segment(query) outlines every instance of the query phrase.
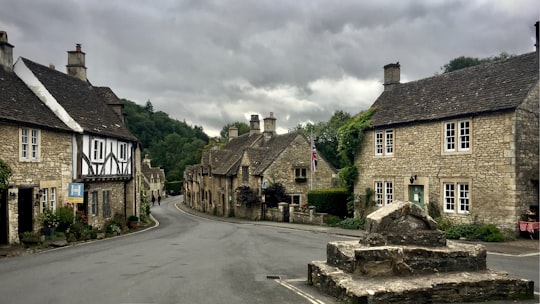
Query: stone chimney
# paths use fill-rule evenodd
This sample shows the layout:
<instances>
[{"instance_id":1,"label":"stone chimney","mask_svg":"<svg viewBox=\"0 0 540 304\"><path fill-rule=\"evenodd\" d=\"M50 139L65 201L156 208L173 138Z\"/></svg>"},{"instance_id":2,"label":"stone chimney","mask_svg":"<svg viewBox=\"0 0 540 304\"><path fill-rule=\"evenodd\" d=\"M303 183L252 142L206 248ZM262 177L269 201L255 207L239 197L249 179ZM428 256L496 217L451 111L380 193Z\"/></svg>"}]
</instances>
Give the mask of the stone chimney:
<instances>
[{"instance_id":1,"label":"stone chimney","mask_svg":"<svg viewBox=\"0 0 540 304\"><path fill-rule=\"evenodd\" d=\"M76 44L76 51L68 51L68 55L67 74L70 76L76 77L83 81L87 81L86 69L85 64L85 53L81 51L81 44Z\"/></svg>"},{"instance_id":2,"label":"stone chimney","mask_svg":"<svg viewBox=\"0 0 540 304\"><path fill-rule=\"evenodd\" d=\"M1 67L6 71L11 72L13 69L13 50L14 46L8 43L8 37L6 32L4 31L0 31L0 67Z\"/></svg>"},{"instance_id":3,"label":"stone chimney","mask_svg":"<svg viewBox=\"0 0 540 304\"><path fill-rule=\"evenodd\" d=\"M149 167L151 167L151 160L148 155L149 154L145 154L145 156L143 160L143 164L145 164Z\"/></svg>"},{"instance_id":4,"label":"stone chimney","mask_svg":"<svg viewBox=\"0 0 540 304\"><path fill-rule=\"evenodd\" d=\"M397 63L393 64L388 64L384 66L384 91L389 91L394 87L400 83L400 65L398 61Z\"/></svg>"},{"instance_id":5,"label":"stone chimney","mask_svg":"<svg viewBox=\"0 0 540 304\"><path fill-rule=\"evenodd\" d=\"M265 118L264 119L264 130L263 134L266 140L270 139L275 133L276 131L276 119L273 115L273 112L270 112L270 116Z\"/></svg>"},{"instance_id":6,"label":"stone chimney","mask_svg":"<svg viewBox=\"0 0 540 304\"><path fill-rule=\"evenodd\" d=\"M255 134L260 134L260 123L259 116L255 114L253 114L251 115L250 126L250 135Z\"/></svg>"},{"instance_id":7,"label":"stone chimney","mask_svg":"<svg viewBox=\"0 0 540 304\"><path fill-rule=\"evenodd\" d=\"M230 126L228 132L228 140L230 141L238 137L238 128L235 126Z\"/></svg>"}]
</instances>

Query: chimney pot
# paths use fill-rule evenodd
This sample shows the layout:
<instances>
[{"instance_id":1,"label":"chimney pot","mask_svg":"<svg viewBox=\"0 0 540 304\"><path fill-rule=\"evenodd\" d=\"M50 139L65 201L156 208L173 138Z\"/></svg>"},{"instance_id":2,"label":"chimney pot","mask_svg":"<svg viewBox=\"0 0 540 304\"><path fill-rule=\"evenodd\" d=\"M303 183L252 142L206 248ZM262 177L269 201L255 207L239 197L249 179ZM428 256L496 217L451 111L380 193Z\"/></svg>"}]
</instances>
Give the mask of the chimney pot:
<instances>
[{"instance_id":1,"label":"chimney pot","mask_svg":"<svg viewBox=\"0 0 540 304\"><path fill-rule=\"evenodd\" d=\"M259 134L260 132L260 122L259 117L257 114L253 114L251 115L250 126L250 135L255 134Z\"/></svg>"},{"instance_id":2,"label":"chimney pot","mask_svg":"<svg viewBox=\"0 0 540 304\"><path fill-rule=\"evenodd\" d=\"M6 71L10 72L13 68L13 50L14 46L8 43L8 39L7 32L3 31L0 31L0 68L2 68Z\"/></svg>"},{"instance_id":3,"label":"chimney pot","mask_svg":"<svg viewBox=\"0 0 540 304\"><path fill-rule=\"evenodd\" d=\"M76 50L77 52L81 52L81 44L79 43L77 44L76 45Z\"/></svg>"}]
</instances>

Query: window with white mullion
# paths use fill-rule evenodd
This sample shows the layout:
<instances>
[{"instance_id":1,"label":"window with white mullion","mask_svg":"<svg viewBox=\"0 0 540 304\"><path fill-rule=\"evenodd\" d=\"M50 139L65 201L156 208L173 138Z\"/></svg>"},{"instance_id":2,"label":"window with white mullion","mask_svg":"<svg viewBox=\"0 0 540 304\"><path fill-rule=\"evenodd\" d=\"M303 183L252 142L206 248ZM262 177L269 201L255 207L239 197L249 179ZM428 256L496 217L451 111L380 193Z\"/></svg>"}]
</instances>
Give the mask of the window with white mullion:
<instances>
[{"instance_id":1,"label":"window with white mullion","mask_svg":"<svg viewBox=\"0 0 540 304\"><path fill-rule=\"evenodd\" d=\"M105 147L105 141L102 139L93 139L92 142L92 161L95 162L102 162L104 161Z\"/></svg>"},{"instance_id":2,"label":"window with white mullion","mask_svg":"<svg viewBox=\"0 0 540 304\"><path fill-rule=\"evenodd\" d=\"M377 131L375 134L375 155L383 155L383 135L382 131Z\"/></svg>"},{"instance_id":3,"label":"window with white mullion","mask_svg":"<svg viewBox=\"0 0 540 304\"><path fill-rule=\"evenodd\" d=\"M374 183L375 193L375 201L377 206L382 206L383 204L383 193L384 189L383 187L383 183L379 181L377 181Z\"/></svg>"},{"instance_id":4,"label":"window with white mullion","mask_svg":"<svg viewBox=\"0 0 540 304\"><path fill-rule=\"evenodd\" d=\"M466 183L458 183L459 195L458 197L459 201L459 208L458 212L461 213L469 213L469 185Z\"/></svg>"},{"instance_id":5,"label":"window with white mullion","mask_svg":"<svg viewBox=\"0 0 540 304\"><path fill-rule=\"evenodd\" d=\"M389 204L393 202L393 189L392 182L385 182L385 204Z\"/></svg>"},{"instance_id":6,"label":"window with white mullion","mask_svg":"<svg viewBox=\"0 0 540 304\"><path fill-rule=\"evenodd\" d=\"M21 156L23 159L27 159L28 157L29 150L29 146L28 133L29 129L25 128L24 128L22 129L21 130Z\"/></svg>"},{"instance_id":7,"label":"window with white mullion","mask_svg":"<svg viewBox=\"0 0 540 304\"><path fill-rule=\"evenodd\" d=\"M443 184L444 192L444 211L447 212L454 212L455 210L455 185L452 183L445 183Z\"/></svg>"},{"instance_id":8,"label":"window with white mullion","mask_svg":"<svg viewBox=\"0 0 540 304\"><path fill-rule=\"evenodd\" d=\"M452 152L450 151L455 151L455 123L451 122L452 123L446 123L444 133L445 131L445 151Z\"/></svg>"},{"instance_id":9,"label":"window with white mullion","mask_svg":"<svg viewBox=\"0 0 540 304\"><path fill-rule=\"evenodd\" d=\"M386 130L385 133L385 154L388 155L392 155L393 153L393 130Z\"/></svg>"},{"instance_id":10,"label":"window with white mullion","mask_svg":"<svg viewBox=\"0 0 540 304\"><path fill-rule=\"evenodd\" d=\"M459 139L458 137L459 143L458 141L460 151L468 151L470 147L470 124L468 120L464 120L466 121L460 121L459 124Z\"/></svg>"},{"instance_id":11,"label":"window with white mullion","mask_svg":"<svg viewBox=\"0 0 540 304\"><path fill-rule=\"evenodd\" d=\"M53 187L51 188L50 189L50 208L54 213L56 210L56 189L57 188Z\"/></svg>"},{"instance_id":12,"label":"window with white mullion","mask_svg":"<svg viewBox=\"0 0 540 304\"><path fill-rule=\"evenodd\" d=\"M38 157L38 130L34 129L32 129L31 132L31 158L33 159L37 159Z\"/></svg>"}]
</instances>

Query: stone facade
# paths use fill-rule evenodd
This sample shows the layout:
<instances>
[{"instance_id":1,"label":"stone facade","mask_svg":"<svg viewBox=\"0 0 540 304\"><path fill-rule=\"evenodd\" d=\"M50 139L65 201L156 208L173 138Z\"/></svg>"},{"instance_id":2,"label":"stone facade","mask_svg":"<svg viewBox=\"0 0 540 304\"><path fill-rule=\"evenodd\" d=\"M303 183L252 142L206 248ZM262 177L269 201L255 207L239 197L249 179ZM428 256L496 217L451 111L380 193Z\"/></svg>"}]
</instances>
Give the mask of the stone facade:
<instances>
[{"instance_id":1,"label":"stone facade","mask_svg":"<svg viewBox=\"0 0 540 304\"><path fill-rule=\"evenodd\" d=\"M292 203L303 205L307 204L307 192L311 189L331 188L336 178L336 171L319 155L316 171L311 174L311 145L307 138L300 132L293 132L281 135L275 133L275 119L271 113L270 117L265 119L265 126L272 129L260 133L257 115L252 116L252 129L250 133L237 137L233 135L224 149L207 151L203 156L201 164L187 168L184 174L186 199L188 206L200 211L222 216L233 216L252 219L260 219L264 213L261 204L264 200L263 187L272 183L280 183L286 188L287 194L291 196ZM241 186L249 186L259 198L260 202L254 205L247 206L238 202L235 190Z\"/></svg>"},{"instance_id":2,"label":"stone facade","mask_svg":"<svg viewBox=\"0 0 540 304\"><path fill-rule=\"evenodd\" d=\"M518 221L531 206L538 206L539 128L538 121L539 95L538 72L532 68L525 72L507 75L502 72L510 68L520 69L535 60L534 54L527 54L510 60L458 72L448 77L442 75L409 84L399 84L389 92L384 92L374 105L374 127L366 132L365 140L355 162L361 170L354 192L362 196L367 188L374 190L373 200L377 200L377 186L380 190L381 206L385 204L387 194L391 195L391 200L415 200L426 209L429 204L437 204L442 213L458 221L492 223L501 228L519 232ZM448 122L457 126L462 122L467 122L469 146L465 150L448 152L445 148L445 128ZM480 88L468 87L472 92L470 96L459 84L465 80L476 85L476 77L484 79L483 73L491 73L501 77L501 84L486 88L487 84L479 83ZM387 132L392 134L393 151L388 155L376 152L376 132ZM504 95L517 88L505 87L510 82L504 78L523 79L514 83L515 87L523 86L520 96L509 94L514 100L493 101L491 96ZM480 96L474 106L479 108L476 113L468 114L466 105L476 96ZM453 189L454 209L445 204L449 189ZM460 210L460 195L468 202L467 210ZM507 103L506 110L493 110L493 106L501 103ZM424 105L427 100L442 100L449 103ZM484 97L473 92L481 88L488 97ZM469 187L461 195L459 186ZM425 110L414 110L414 106L421 107ZM446 85L447 90L438 90ZM456 147L460 139L456 136ZM451 116L448 111L456 111Z\"/></svg>"}]
</instances>

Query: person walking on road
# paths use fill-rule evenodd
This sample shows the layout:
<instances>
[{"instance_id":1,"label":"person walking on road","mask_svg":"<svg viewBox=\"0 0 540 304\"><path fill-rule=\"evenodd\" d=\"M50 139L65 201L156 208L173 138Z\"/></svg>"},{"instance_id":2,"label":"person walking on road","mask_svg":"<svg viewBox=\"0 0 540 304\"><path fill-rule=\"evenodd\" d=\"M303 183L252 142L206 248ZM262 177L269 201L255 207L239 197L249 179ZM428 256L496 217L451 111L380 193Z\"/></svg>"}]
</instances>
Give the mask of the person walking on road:
<instances>
[{"instance_id":1,"label":"person walking on road","mask_svg":"<svg viewBox=\"0 0 540 304\"><path fill-rule=\"evenodd\" d=\"M161 196L158 192L158 205L160 205L161 200Z\"/></svg>"},{"instance_id":2,"label":"person walking on road","mask_svg":"<svg viewBox=\"0 0 540 304\"><path fill-rule=\"evenodd\" d=\"M156 205L155 204L155 201L156 199L154 195L153 194L152 192L151 202L152 200L152 206Z\"/></svg>"}]
</instances>

